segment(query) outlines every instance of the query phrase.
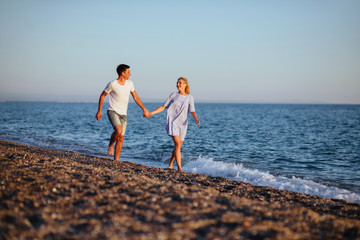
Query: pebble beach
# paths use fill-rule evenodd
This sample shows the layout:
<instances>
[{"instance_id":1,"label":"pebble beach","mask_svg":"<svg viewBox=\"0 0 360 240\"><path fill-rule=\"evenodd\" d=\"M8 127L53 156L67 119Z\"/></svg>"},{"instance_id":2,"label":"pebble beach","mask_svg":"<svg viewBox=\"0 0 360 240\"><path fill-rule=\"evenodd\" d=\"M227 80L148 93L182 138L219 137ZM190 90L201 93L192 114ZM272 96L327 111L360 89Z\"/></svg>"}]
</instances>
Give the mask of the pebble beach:
<instances>
[{"instance_id":1,"label":"pebble beach","mask_svg":"<svg viewBox=\"0 0 360 240\"><path fill-rule=\"evenodd\" d=\"M342 200L330 199L266 187L257 186L247 183L198 174L182 173L174 169L162 169L124 161L115 162L111 159L85 155L74 152L37 147L8 141L0 140L0 239L360 239L360 204Z\"/></svg>"}]
</instances>

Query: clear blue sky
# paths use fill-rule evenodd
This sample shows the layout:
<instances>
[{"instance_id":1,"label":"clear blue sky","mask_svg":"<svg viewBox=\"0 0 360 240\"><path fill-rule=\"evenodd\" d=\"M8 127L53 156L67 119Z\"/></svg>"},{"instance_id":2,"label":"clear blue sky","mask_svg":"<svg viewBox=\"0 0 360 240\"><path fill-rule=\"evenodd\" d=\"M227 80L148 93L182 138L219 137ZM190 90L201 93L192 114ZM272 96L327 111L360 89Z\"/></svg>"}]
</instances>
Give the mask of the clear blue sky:
<instances>
[{"instance_id":1,"label":"clear blue sky","mask_svg":"<svg viewBox=\"0 0 360 240\"><path fill-rule=\"evenodd\" d=\"M192 93L196 102L287 103L360 103L360 0L281 0L214 1L210 0L158 1L115 0L99 1L64 0L60 1L42 0L0 0L0 100L29 100L96 101L107 83L117 77L115 70L118 63L130 64L135 88L143 101L164 101L175 88L176 81L179 76L185 76L189 79Z\"/></svg>"}]
</instances>

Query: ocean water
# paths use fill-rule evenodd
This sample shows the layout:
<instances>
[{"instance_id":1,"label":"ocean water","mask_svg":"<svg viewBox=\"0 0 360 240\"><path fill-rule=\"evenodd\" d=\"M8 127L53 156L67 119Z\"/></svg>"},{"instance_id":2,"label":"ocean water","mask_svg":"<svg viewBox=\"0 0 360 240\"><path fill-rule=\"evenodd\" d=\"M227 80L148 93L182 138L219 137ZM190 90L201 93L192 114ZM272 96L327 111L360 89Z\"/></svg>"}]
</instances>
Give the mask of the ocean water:
<instances>
[{"instance_id":1,"label":"ocean water","mask_svg":"<svg viewBox=\"0 0 360 240\"><path fill-rule=\"evenodd\" d=\"M267 104L218 104L198 103L195 108L201 123L198 127L191 116L186 138L182 150L182 167L185 172L199 173L214 176L220 176L233 180L243 181L262 186L267 186L330 198L343 199L360 203L360 105L321 105ZM73 151L85 154L107 157L107 147L112 128L106 116L107 105L104 104L103 118L98 122L95 118L97 103L57 103L35 102L0 102L0 138L33 145ZM128 124L121 159L156 167L166 168L173 148L173 143L165 130L165 111L148 119L143 119L141 109L134 103L129 103ZM149 110L153 110L161 105L161 103L144 103Z\"/></svg>"}]
</instances>

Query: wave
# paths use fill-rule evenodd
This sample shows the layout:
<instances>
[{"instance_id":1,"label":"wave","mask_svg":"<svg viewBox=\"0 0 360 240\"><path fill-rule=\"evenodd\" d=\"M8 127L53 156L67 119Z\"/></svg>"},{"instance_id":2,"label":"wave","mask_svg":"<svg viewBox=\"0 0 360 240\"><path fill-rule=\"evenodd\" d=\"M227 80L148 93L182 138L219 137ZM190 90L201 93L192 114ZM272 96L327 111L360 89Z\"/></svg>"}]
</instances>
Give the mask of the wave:
<instances>
[{"instance_id":1,"label":"wave","mask_svg":"<svg viewBox=\"0 0 360 240\"><path fill-rule=\"evenodd\" d=\"M315 195L328 198L340 199L360 203L360 195L345 189L341 189L334 186L328 186L309 180L302 179L294 176L290 178L282 176L275 176L267 172L263 172L256 169L250 169L246 168L241 164L219 162L209 158L199 157L199 158L184 165L183 170L186 172L208 175L214 177L224 177L231 180L241 181L253 184L259 186L267 186L282 190L288 190L302 193L310 195Z\"/></svg>"},{"instance_id":2,"label":"wave","mask_svg":"<svg viewBox=\"0 0 360 240\"><path fill-rule=\"evenodd\" d=\"M275 176L267 172L263 172L259 170L245 168L242 164L219 162L221 161L215 161L211 158L199 157L194 161L187 162L183 166L183 171L188 172L208 175L215 177L224 177L231 180L246 182L259 186L267 186L282 190L288 190L301 193L329 198L340 199L360 203L360 194L355 193L348 190L339 188L334 186L327 186L323 184L315 182L311 180L303 179L293 176L290 178L282 176ZM71 144L68 140L65 144L60 144L50 140L40 140L29 137L26 137L20 140L19 138L15 138L9 134L5 134L0 136L4 140L14 141L41 147L48 147L56 149L65 150L65 149L91 155L99 155L90 150L89 148L75 144ZM138 159L131 159L131 161L141 164L163 168L167 168L167 163L150 160ZM106 155L101 155L104 157L109 157Z\"/></svg>"}]
</instances>

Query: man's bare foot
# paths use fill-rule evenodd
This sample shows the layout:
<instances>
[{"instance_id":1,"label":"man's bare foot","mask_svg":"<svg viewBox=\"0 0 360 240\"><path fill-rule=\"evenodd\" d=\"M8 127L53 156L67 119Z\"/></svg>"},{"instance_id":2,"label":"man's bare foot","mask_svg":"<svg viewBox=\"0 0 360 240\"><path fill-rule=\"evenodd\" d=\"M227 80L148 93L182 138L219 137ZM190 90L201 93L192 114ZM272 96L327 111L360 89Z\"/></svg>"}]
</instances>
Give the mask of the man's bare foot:
<instances>
[{"instance_id":1,"label":"man's bare foot","mask_svg":"<svg viewBox=\"0 0 360 240\"><path fill-rule=\"evenodd\" d=\"M112 156L114 155L113 148L113 146L109 146L108 150L108 154Z\"/></svg>"}]
</instances>

